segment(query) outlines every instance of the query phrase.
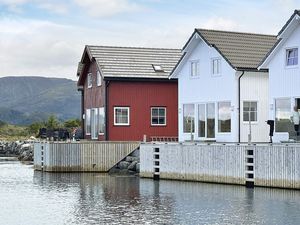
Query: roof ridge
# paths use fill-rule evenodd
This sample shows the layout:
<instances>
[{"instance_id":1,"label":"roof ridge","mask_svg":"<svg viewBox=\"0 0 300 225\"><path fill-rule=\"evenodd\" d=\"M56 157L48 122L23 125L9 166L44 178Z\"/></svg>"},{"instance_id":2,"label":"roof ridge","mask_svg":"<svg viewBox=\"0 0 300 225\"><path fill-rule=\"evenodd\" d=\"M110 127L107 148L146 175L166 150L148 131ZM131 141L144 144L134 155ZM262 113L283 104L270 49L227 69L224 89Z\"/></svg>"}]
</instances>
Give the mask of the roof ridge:
<instances>
[{"instance_id":1,"label":"roof ridge","mask_svg":"<svg viewBox=\"0 0 300 225\"><path fill-rule=\"evenodd\" d=\"M114 46L106 45L108 46L102 45L85 45L88 47L97 47L110 48L114 48L129 49L143 49L158 50L176 50L181 51L181 49L173 48L160 48L162 47L157 48L151 47L145 47L129 46Z\"/></svg>"},{"instance_id":2,"label":"roof ridge","mask_svg":"<svg viewBox=\"0 0 300 225\"><path fill-rule=\"evenodd\" d=\"M243 34L254 35L263 36L276 37L276 35L266 34L256 33L252 32L248 32L234 31L218 30L210 29L198 28L194 28L197 30L202 31L200 30L207 31L219 32L226 33L230 33Z\"/></svg>"}]
</instances>

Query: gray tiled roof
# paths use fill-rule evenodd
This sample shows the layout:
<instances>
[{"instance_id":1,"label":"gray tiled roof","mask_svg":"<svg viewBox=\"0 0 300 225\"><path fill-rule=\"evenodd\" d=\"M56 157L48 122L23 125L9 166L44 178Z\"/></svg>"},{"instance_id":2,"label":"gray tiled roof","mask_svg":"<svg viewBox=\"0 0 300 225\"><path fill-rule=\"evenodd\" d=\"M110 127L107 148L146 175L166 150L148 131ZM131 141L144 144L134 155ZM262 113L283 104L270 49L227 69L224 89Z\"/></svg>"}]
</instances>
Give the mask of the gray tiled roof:
<instances>
[{"instance_id":1,"label":"gray tiled roof","mask_svg":"<svg viewBox=\"0 0 300 225\"><path fill-rule=\"evenodd\" d=\"M173 68L181 57L181 50L179 49L146 48L130 47L121 47L99 46L87 46L87 50L91 56L95 59L98 65L101 69L102 75L105 77L128 78L168 78L169 75ZM155 72L153 68L152 64L159 65L163 68L164 72Z\"/></svg>"},{"instance_id":2,"label":"gray tiled roof","mask_svg":"<svg viewBox=\"0 0 300 225\"><path fill-rule=\"evenodd\" d=\"M207 44L215 47L220 53L229 63L234 68L240 69L238 68L256 69L265 56L272 47L277 41L276 36L271 35L267 35L248 33L235 32L221 31L200 29L196 29L196 31L204 40Z\"/></svg>"}]
</instances>

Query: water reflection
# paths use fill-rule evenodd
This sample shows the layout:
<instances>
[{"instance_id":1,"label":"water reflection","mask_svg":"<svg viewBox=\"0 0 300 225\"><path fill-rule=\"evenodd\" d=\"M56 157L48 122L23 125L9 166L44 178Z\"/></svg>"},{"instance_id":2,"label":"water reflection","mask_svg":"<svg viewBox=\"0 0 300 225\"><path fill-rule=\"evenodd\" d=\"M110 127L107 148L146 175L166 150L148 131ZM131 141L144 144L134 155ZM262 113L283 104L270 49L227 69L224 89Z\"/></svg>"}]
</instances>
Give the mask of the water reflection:
<instances>
[{"instance_id":1,"label":"water reflection","mask_svg":"<svg viewBox=\"0 0 300 225\"><path fill-rule=\"evenodd\" d=\"M154 181L150 179L140 179L136 177L112 176L97 173L51 173L33 172L32 167L10 162L0 162L0 224L16 225L37 224L151 224L288 224L300 224L299 210L300 206L300 191L261 188L247 189L242 186L221 185L192 182L166 181ZM19 216L11 216L11 212Z\"/></svg>"}]
</instances>

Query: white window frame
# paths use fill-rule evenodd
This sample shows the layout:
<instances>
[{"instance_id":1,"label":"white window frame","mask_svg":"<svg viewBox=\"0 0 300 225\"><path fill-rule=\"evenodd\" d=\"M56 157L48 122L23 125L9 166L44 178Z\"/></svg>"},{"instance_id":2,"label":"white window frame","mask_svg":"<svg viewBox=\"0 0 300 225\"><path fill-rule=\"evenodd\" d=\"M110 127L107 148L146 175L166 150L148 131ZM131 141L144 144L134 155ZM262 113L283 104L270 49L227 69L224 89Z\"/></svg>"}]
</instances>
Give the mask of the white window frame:
<instances>
[{"instance_id":1,"label":"white window frame","mask_svg":"<svg viewBox=\"0 0 300 225\"><path fill-rule=\"evenodd\" d=\"M97 85L98 87L102 85L102 77L100 72L98 69L97 74Z\"/></svg>"},{"instance_id":2,"label":"white window frame","mask_svg":"<svg viewBox=\"0 0 300 225\"><path fill-rule=\"evenodd\" d=\"M151 126L166 126L167 124L167 111L166 107L151 107ZM153 109L157 109L159 111L160 109L164 109L165 112L164 117L164 124L153 124L152 121L153 116L152 111ZM160 116L158 114L157 119L158 117L158 123L159 121Z\"/></svg>"},{"instance_id":3,"label":"white window frame","mask_svg":"<svg viewBox=\"0 0 300 225\"><path fill-rule=\"evenodd\" d=\"M216 103L217 105L217 130L218 134L226 134L228 135L232 133L233 131L232 121L233 121L232 111L231 107L232 109L231 101L220 101ZM219 125L220 116L219 111L219 104L222 103L229 103L230 115L230 131L225 131L227 132L219 130L220 129L221 129Z\"/></svg>"},{"instance_id":4,"label":"white window frame","mask_svg":"<svg viewBox=\"0 0 300 225\"><path fill-rule=\"evenodd\" d=\"M105 133L105 125L106 127L105 120L105 108L104 107L100 107L99 109L98 107L98 134L100 135L104 135ZM101 112L103 109L103 116L104 122L103 120L104 126L104 131L102 132L100 132L100 120Z\"/></svg>"},{"instance_id":5,"label":"white window frame","mask_svg":"<svg viewBox=\"0 0 300 225\"><path fill-rule=\"evenodd\" d=\"M249 122L249 121L245 121L244 118L244 111L245 113L244 108L244 103L247 102L252 103L256 103L256 121L251 121L250 120L251 124L257 124L259 119L258 116L259 115L258 112L258 101L256 100L243 100L243 110L242 119L243 123L244 123L248 124Z\"/></svg>"},{"instance_id":6,"label":"white window frame","mask_svg":"<svg viewBox=\"0 0 300 225\"><path fill-rule=\"evenodd\" d=\"M91 109L86 109L85 114L85 134L87 135L91 135ZM87 130L88 123L87 122L87 118L89 118L89 120L90 132L87 132L88 128Z\"/></svg>"},{"instance_id":7,"label":"white window frame","mask_svg":"<svg viewBox=\"0 0 300 225\"><path fill-rule=\"evenodd\" d=\"M190 77L193 78L198 78L200 75L200 65L199 60L190 60L189 66L190 68ZM193 73L193 64L197 65L196 66L196 71L194 75Z\"/></svg>"},{"instance_id":8,"label":"white window frame","mask_svg":"<svg viewBox=\"0 0 300 225\"><path fill-rule=\"evenodd\" d=\"M287 47L289 48L285 48L285 67L287 68L291 68L298 67L299 63L299 51L298 47ZM297 55L298 53L297 58L297 62L298 60L297 64L293 65L288 65L288 51L292 50L296 49L297 49Z\"/></svg>"},{"instance_id":9,"label":"white window frame","mask_svg":"<svg viewBox=\"0 0 300 225\"><path fill-rule=\"evenodd\" d=\"M217 58L211 58L211 74L213 77L218 76L222 75L221 74L221 70L222 66L221 59L220 57L215 57ZM218 73L214 73L214 61L215 61L219 62L217 63L218 67Z\"/></svg>"},{"instance_id":10,"label":"white window frame","mask_svg":"<svg viewBox=\"0 0 300 225\"><path fill-rule=\"evenodd\" d=\"M93 84L92 79L92 73L90 73L92 72L88 73L87 78L87 86L88 88L92 88L92 82Z\"/></svg>"},{"instance_id":11,"label":"white window frame","mask_svg":"<svg viewBox=\"0 0 300 225\"><path fill-rule=\"evenodd\" d=\"M114 125L117 126L129 126L130 124L130 107L121 107L117 106L119 107L114 107ZM128 122L126 123L116 123L116 109L126 109L128 112Z\"/></svg>"}]
</instances>

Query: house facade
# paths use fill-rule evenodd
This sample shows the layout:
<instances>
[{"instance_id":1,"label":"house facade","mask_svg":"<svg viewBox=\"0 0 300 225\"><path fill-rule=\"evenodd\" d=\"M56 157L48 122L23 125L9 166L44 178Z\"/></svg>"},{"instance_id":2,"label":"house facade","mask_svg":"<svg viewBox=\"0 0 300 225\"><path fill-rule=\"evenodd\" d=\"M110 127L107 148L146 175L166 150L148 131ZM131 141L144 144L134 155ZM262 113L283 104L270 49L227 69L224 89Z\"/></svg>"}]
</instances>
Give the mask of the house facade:
<instances>
[{"instance_id":1,"label":"house facade","mask_svg":"<svg viewBox=\"0 0 300 225\"><path fill-rule=\"evenodd\" d=\"M268 133L268 127L265 122L268 118L267 108L268 106L268 74L267 70L257 71L258 65L266 54L276 41L276 36L233 32L196 29L183 49L183 56L172 72L170 78L178 78L178 102L179 112L178 117L179 141L195 140L204 141L231 142L247 142L250 136L252 142L265 142L269 140Z\"/></svg>"},{"instance_id":2,"label":"house facade","mask_svg":"<svg viewBox=\"0 0 300 225\"><path fill-rule=\"evenodd\" d=\"M180 50L174 49L119 47L91 46L86 46L81 60L78 67L78 88L82 94L82 114L83 122L82 126L85 138L95 140L126 141L136 141L162 139L175 140L178 134L177 112L178 108L177 80L168 78L171 71L180 58L181 54Z\"/></svg>"},{"instance_id":3,"label":"house facade","mask_svg":"<svg viewBox=\"0 0 300 225\"><path fill-rule=\"evenodd\" d=\"M274 120L275 124L273 142L287 141L290 139L294 139L296 134L292 122L290 121L290 117L295 105L300 110L300 90L299 86L300 82L299 54L300 40L300 10L295 10L293 14L278 34L276 43L267 55L258 69L269 69L269 104L268 108L269 114L269 119Z\"/></svg>"}]
</instances>

